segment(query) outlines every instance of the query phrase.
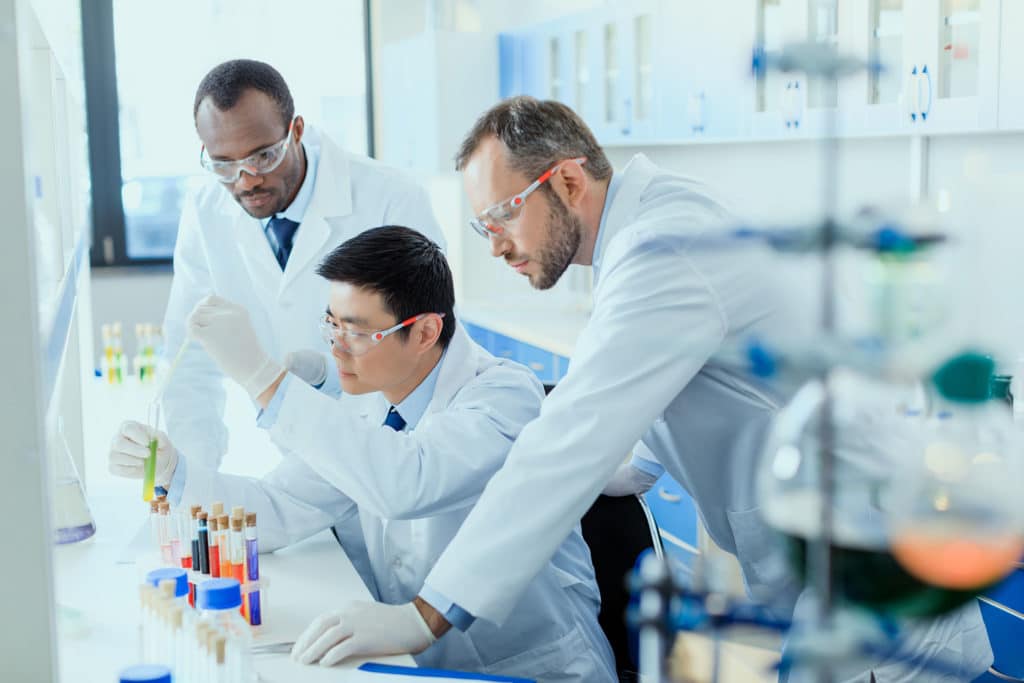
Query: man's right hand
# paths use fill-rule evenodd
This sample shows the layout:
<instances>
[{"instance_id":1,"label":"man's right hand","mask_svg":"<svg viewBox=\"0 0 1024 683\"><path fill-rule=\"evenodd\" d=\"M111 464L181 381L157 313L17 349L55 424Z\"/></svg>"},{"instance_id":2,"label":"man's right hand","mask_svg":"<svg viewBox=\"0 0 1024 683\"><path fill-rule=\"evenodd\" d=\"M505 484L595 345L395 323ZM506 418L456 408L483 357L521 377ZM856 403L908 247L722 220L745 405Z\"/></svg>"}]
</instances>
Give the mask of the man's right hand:
<instances>
[{"instance_id":1,"label":"man's right hand","mask_svg":"<svg viewBox=\"0 0 1024 683\"><path fill-rule=\"evenodd\" d=\"M108 468L111 473L118 476L135 479L142 479L144 475L144 463L149 454L149 443L155 436L157 443L155 485L168 487L176 469L178 454L165 433L134 421L125 421L112 441L108 458Z\"/></svg>"},{"instance_id":2,"label":"man's right hand","mask_svg":"<svg viewBox=\"0 0 1024 683\"><path fill-rule=\"evenodd\" d=\"M320 387L327 380L327 360L324 354L315 350L305 349L288 353L285 357L284 364L286 369L313 387Z\"/></svg>"}]
</instances>

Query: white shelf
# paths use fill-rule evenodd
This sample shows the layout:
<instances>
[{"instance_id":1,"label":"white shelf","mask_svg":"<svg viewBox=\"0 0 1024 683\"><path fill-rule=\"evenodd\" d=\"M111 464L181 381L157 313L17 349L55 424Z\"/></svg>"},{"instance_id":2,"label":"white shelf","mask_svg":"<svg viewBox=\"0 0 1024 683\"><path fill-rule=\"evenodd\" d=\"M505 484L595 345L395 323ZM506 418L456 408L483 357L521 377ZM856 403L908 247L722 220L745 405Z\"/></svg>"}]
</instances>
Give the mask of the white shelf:
<instances>
[{"instance_id":1,"label":"white shelf","mask_svg":"<svg viewBox=\"0 0 1024 683\"><path fill-rule=\"evenodd\" d=\"M486 304L473 302L460 306L459 316L464 320L497 333L567 358L571 357L578 337L589 318L589 313L575 309L545 309L534 307Z\"/></svg>"}]
</instances>

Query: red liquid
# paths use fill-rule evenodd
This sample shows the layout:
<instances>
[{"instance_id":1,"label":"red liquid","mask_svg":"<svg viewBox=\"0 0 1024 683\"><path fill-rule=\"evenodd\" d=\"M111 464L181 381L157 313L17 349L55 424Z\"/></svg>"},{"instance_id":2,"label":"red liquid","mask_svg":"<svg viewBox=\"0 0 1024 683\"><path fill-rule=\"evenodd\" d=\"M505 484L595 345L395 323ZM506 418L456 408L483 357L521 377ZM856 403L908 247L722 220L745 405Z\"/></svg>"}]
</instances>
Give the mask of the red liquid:
<instances>
[{"instance_id":1,"label":"red liquid","mask_svg":"<svg viewBox=\"0 0 1024 683\"><path fill-rule=\"evenodd\" d=\"M187 557L181 557L180 560L181 567L187 569L192 569L192 560L191 555Z\"/></svg>"},{"instance_id":2,"label":"red liquid","mask_svg":"<svg viewBox=\"0 0 1024 683\"><path fill-rule=\"evenodd\" d=\"M212 577L219 578L220 574L219 546L215 545L211 545L209 548L210 566L210 572Z\"/></svg>"}]
</instances>

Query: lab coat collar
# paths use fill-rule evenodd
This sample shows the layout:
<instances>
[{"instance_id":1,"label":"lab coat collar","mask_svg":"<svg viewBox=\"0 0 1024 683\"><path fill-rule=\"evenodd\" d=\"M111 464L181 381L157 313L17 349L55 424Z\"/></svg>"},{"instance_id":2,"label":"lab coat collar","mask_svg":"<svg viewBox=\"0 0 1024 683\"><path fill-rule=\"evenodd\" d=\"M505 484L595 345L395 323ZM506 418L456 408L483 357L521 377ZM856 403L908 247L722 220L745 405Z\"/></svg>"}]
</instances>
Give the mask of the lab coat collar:
<instances>
[{"instance_id":1,"label":"lab coat collar","mask_svg":"<svg viewBox=\"0 0 1024 683\"><path fill-rule=\"evenodd\" d=\"M330 238L333 228L332 221L352 214L352 192L349 160L345 152L310 125L304 137L304 143L319 147L319 159L313 192L299 229L295 234L293 249L283 274L273 254L260 221L251 217L228 195L222 203L227 217L232 220L234 234L253 277L253 281L268 288L268 299L279 298L320 253L325 242Z\"/></svg>"},{"instance_id":2,"label":"lab coat collar","mask_svg":"<svg viewBox=\"0 0 1024 683\"><path fill-rule=\"evenodd\" d=\"M312 138L311 144L320 143L320 155L315 186L303 220L296 234L293 249L283 274L280 294L301 274L321 252L323 246L332 233L332 220L352 214L352 191L349 160L347 154L326 137L311 127L306 132Z\"/></svg>"},{"instance_id":3,"label":"lab coat collar","mask_svg":"<svg viewBox=\"0 0 1024 683\"><path fill-rule=\"evenodd\" d=\"M474 344L459 322L447 349L439 363L440 368L432 396L424 414L420 420L434 413L444 411L451 402L457 392L480 372L485 367L489 367L489 363L481 363L483 350ZM391 405L379 391L376 395L378 400L374 410L367 415L376 424L383 424ZM492 363L498 362L493 358Z\"/></svg>"},{"instance_id":4,"label":"lab coat collar","mask_svg":"<svg viewBox=\"0 0 1024 683\"><path fill-rule=\"evenodd\" d=\"M607 246L617 233L629 224L638 211L644 190L660 170L644 154L635 154L621 173L619 186L611 199L611 205L607 207L602 215L602 226L599 232L592 263L595 287L599 279L601 264L607 252Z\"/></svg>"}]
</instances>

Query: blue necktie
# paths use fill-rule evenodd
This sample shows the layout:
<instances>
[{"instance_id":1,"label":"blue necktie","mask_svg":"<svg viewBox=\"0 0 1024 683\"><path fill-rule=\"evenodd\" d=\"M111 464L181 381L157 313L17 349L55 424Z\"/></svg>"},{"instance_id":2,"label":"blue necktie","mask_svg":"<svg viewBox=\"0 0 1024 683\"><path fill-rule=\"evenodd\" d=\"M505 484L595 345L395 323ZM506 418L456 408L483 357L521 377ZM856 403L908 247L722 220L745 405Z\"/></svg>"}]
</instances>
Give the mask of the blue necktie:
<instances>
[{"instance_id":1,"label":"blue necktie","mask_svg":"<svg viewBox=\"0 0 1024 683\"><path fill-rule=\"evenodd\" d=\"M406 421L402 417L397 411L393 405L389 411L383 425L390 427L396 431L402 431L406 425Z\"/></svg>"},{"instance_id":2,"label":"blue necktie","mask_svg":"<svg viewBox=\"0 0 1024 683\"><path fill-rule=\"evenodd\" d=\"M294 235L300 224L296 222L282 217L274 216L268 222L266 230L270 243L280 267L284 270L292 249Z\"/></svg>"}]
</instances>

